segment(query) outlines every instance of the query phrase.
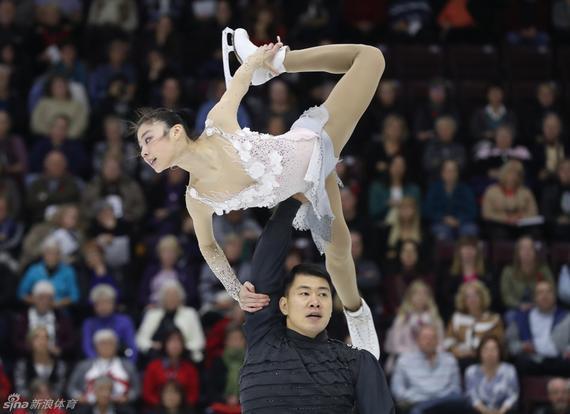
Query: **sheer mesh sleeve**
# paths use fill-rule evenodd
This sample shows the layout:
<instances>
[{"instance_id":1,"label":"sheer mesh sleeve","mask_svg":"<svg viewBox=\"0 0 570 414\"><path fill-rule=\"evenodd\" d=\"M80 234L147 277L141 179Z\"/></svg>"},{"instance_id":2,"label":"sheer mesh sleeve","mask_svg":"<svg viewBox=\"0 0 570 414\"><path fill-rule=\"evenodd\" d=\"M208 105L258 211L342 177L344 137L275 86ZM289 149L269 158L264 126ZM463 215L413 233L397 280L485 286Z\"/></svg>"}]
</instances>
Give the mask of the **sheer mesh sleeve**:
<instances>
[{"instance_id":1,"label":"sheer mesh sleeve","mask_svg":"<svg viewBox=\"0 0 570 414\"><path fill-rule=\"evenodd\" d=\"M214 245L201 249L202 254L209 267L224 287L230 296L235 300L239 302L239 295L242 285L229 263L223 251L216 242Z\"/></svg>"}]
</instances>

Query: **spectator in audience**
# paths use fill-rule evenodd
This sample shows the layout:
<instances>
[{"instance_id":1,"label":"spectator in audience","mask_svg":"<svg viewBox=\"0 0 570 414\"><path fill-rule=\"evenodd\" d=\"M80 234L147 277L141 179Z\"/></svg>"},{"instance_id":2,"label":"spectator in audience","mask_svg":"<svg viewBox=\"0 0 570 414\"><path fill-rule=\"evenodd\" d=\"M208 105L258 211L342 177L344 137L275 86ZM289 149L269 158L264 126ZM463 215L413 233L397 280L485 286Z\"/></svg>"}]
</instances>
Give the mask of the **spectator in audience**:
<instances>
[{"instance_id":1,"label":"spectator in audience","mask_svg":"<svg viewBox=\"0 0 570 414\"><path fill-rule=\"evenodd\" d=\"M23 357L28 353L32 352L31 343L26 340L31 332L38 327L45 327L49 336L49 341L48 346L52 355L57 356L72 356L74 347L76 343L71 319L63 312L54 306L54 302L55 290L53 284L49 281L39 281L34 286L32 293L32 302L29 308L15 316L13 323L13 333L11 336L13 349Z\"/></svg>"},{"instance_id":2,"label":"spectator in audience","mask_svg":"<svg viewBox=\"0 0 570 414\"><path fill-rule=\"evenodd\" d=\"M94 217L97 201L103 199L111 204L117 218L122 218L129 223L136 223L142 219L146 210L146 204L142 190L139 184L132 178L124 174L121 166L121 162L110 154L106 155L102 165L101 174L93 179L84 190L82 200L82 207L88 217Z\"/></svg>"},{"instance_id":3,"label":"spectator in audience","mask_svg":"<svg viewBox=\"0 0 570 414\"><path fill-rule=\"evenodd\" d=\"M100 284L91 290L90 295L90 301L93 305L95 316L88 318L83 322L82 333L82 348L84 355L88 358L92 358L96 357L96 352L94 338L98 331L103 330L111 330L115 333L118 343L117 353L122 357L127 358L135 365L137 358L137 349L135 341L135 330L131 318L127 315L116 312L115 308L116 304L116 292L111 285Z\"/></svg>"},{"instance_id":4,"label":"spectator in audience","mask_svg":"<svg viewBox=\"0 0 570 414\"><path fill-rule=\"evenodd\" d=\"M245 356L246 344L244 335L241 327L236 325L229 325L226 330L225 335L225 344L223 354L213 362L212 366L207 371L207 380L206 387L207 399L214 411L218 408L230 410L232 408L239 409L239 371L243 363Z\"/></svg>"},{"instance_id":5,"label":"spectator in audience","mask_svg":"<svg viewBox=\"0 0 570 414\"><path fill-rule=\"evenodd\" d=\"M411 284L417 280L421 280L433 289L434 285L433 275L424 272L420 262L420 256L418 244L411 240L405 240L401 243L398 257L399 261L394 271L388 271L383 281L383 286L384 300L383 302L385 314L389 317L394 315L405 297L405 293Z\"/></svg>"},{"instance_id":6,"label":"spectator in audience","mask_svg":"<svg viewBox=\"0 0 570 414\"><path fill-rule=\"evenodd\" d=\"M530 142L534 142L543 131L543 121L546 116L553 113L561 117L562 110L558 100L559 96L559 91L556 83L549 81L545 81L538 84L535 97L524 114L526 121L526 128L528 131L526 134Z\"/></svg>"},{"instance_id":7,"label":"spectator in audience","mask_svg":"<svg viewBox=\"0 0 570 414\"><path fill-rule=\"evenodd\" d=\"M8 211L15 215L15 217L19 217L24 218L22 212L22 192L18 182L13 179L9 177L4 168L0 164L0 197L4 198L7 202L8 207Z\"/></svg>"},{"instance_id":8,"label":"spectator in audience","mask_svg":"<svg viewBox=\"0 0 570 414\"><path fill-rule=\"evenodd\" d=\"M190 112L190 110L184 107L185 97L185 92L180 79L175 76L175 71L169 67L166 63L159 61L166 59L159 51L151 51L149 54L149 61L151 55L155 55L151 62L149 77L151 77L150 82L153 82L153 76L157 76L154 80L155 86L149 85L150 92L155 94L149 99L153 105L173 110L184 108L183 110ZM155 65L161 68L160 71L158 68L154 69Z\"/></svg>"},{"instance_id":9,"label":"spectator in audience","mask_svg":"<svg viewBox=\"0 0 570 414\"><path fill-rule=\"evenodd\" d=\"M19 299L28 304L33 304L33 292L35 284L43 280L47 280L51 282L55 290L54 303L55 307L62 308L75 303L79 302L79 289L77 283L76 274L74 268L66 264L62 260L60 243L54 239L49 238L44 241L42 248L42 260L28 268L19 284L17 294Z\"/></svg>"},{"instance_id":10,"label":"spectator in audience","mask_svg":"<svg viewBox=\"0 0 570 414\"><path fill-rule=\"evenodd\" d=\"M470 187L464 183L459 181L459 166L455 160L446 160L442 162L441 171L441 179L431 184L429 187L424 206L424 216L431 221L432 231L437 240L451 240L455 239L459 236L476 236L478 231L476 223L477 210L475 197Z\"/></svg>"},{"instance_id":11,"label":"spectator in audience","mask_svg":"<svg viewBox=\"0 0 570 414\"><path fill-rule=\"evenodd\" d=\"M185 296L184 289L177 280L169 280L164 282L159 292L159 307L149 308L145 311L142 322L136 336L136 343L140 352L147 353L154 351L154 356L162 350L162 342L167 332L175 328L179 329L183 333L185 349L191 352L191 357L194 362L200 362L203 357L203 349L205 345L205 339L198 313L192 308L184 306Z\"/></svg>"},{"instance_id":12,"label":"spectator in audience","mask_svg":"<svg viewBox=\"0 0 570 414\"><path fill-rule=\"evenodd\" d=\"M449 273L443 283L439 283L442 289L439 305L445 310L444 314L450 315L453 310L455 305L454 300L458 291L463 284L474 281L481 281L490 292L492 303L496 298L496 286L492 276L486 271L485 256L481 242L477 238L470 236L463 236L455 243L455 250Z\"/></svg>"},{"instance_id":13,"label":"spectator in audience","mask_svg":"<svg viewBox=\"0 0 570 414\"><path fill-rule=\"evenodd\" d=\"M501 124L494 130L493 141L483 140L475 146L474 157L474 163L475 165L474 172L485 178L484 182L499 180L501 168L510 160L516 160L530 168L533 157L528 148L522 145L514 145L514 130L512 126L507 124Z\"/></svg>"},{"instance_id":14,"label":"spectator in audience","mask_svg":"<svg viewBox=\"0 0 570 414\"><path fill-rule=\"evenodd\" d=\"M79 211L77 206L73 204L64 204L56 208L50 219L44 222L34 225L27 234L24 242L20 262L22 268L41 257L41 249L44 242L48 239L55 241L59 244L63 261L69 264L77 261L80 255L79 252L84 239L84 234L79 222Z\"/></svg>"},{"instance_id":15,"label":"spectator in audience","mask_svg":"<svg viewBox=\"0 0 570 414\"><path fill-rule=\"evenodd\" d=\"M63 408L60 408L54 403L63 396L55 393L51 390L50 383L43 379L37 378L29 385L31 393L28 402L32 401L29 405L30 410L20 408L10 411L16 414L66 414L67 411ZM31 408L35 400L37 409ZM63 399L64 403L63 407L67 406L67 402ZM49 405L51 401L51 408L47 408ZM20 403L23 401L20 398Z\"/></svg>"},{"instance_id":16,"label":"spectator in audience","mask_svg":"<svg viewBox=\"0 0 570 414\"><path fill-rule=\"evenodd\" d=\"M462 43L477 41L481 35L477 27L477 23L471 13L468 0L447 0L443 6L437 18L437 22L441 31L440 35L444 41Z\"/></svg>"},{"instance_id":17,"label":"spectator in audience","mask_svg":"<svg viewBox=\"0 0 570 414\"><path fill-rule=\"evenodd\" d=\"M430 179L436 178L440 173L444 161L448 160L452 160L456 162L460 170L464 169L466 162L465 146L454 141L457 128L456 122L453 117L446 115L440 117L435 120L435 137L429 141L423 155L423 169L428 175Z\"/></svg>"},{"instance_id":18,"label":"spectator in audience","mask_svg":"<svg viewBox=\"0 0 570 414\"><path fill-rule=\"evenodd\" d=\"M75 203L79 201L80 189L76 179L71 175L67 173L67 162L63 153L57 150L53 150L48 153L43 164L44 168L43 173L30 183L27 189L26 199L31 221L36 222L45 218L47 213L48 217L55 207L62 204Z\"/></svg>"},{"instance_id":19,"label":"spectator in audience","mask_svg":"<svg viewBox=\"0 0 570 414\"><path fill-rule=\"evenodd\" d=\"M417 340L419 331L423 325L431 325L435 327L437 332L438 338L439 348L443 349L444 329L442 320L430 289L422 280L417 280L409 285L405 292L404 298L398 310L397 316L387 334L387 338L385 344L385 351L390 354L386 364L386 370L389 374L393 371L394 365L398 357L403 354L411 352L415 352L419 350Z\"/></svg>"},{"instance_id":20,"label":"spectator in audience","mask_svg":"<svg viewBox=\"0 0 570 414\"><path fill-rule=\"evenodd\" d=\"M391 387L393 395L398 407L405 410L412 414L419 414L433 410L437 412L459 412L465 404L465 400L461 397L461 384L459 368L453 355L438 350L439 342L436 326L430 325L422 325L419 330L417 338L418 350L402 354L398 360L392 378Z\"/></svg>"},{"instance_id":21,"label":"spectator in audience","mask_svg":"<svg viewBox=\"0 0 570 414\"><path fill-rule=\"evenodd\" d=\"M380 135L369 143L366 153L368 154L367 161L367 168L371 178L382 180L388 178L390 165L396 157L401 156L407 161L411 159L406 142L409 134L405 119L403 116L392 114L386 116L380 125L381 127Z\"/></svg>"},{"instance_id":22,"label":"spectator in audience","mask_svg":"<svg viewBox=\"0 0 570 414\"><path fill-rule=\"evenodd\" d=\"M24 142L20 136L11 133L12 119L9 113L5 109L0 109L0 152L3 156L0 156L0 169L8 176L20 183L22 183L25 175L28 170L28 154Z\"/></svg>"},{"instance_id":23,"label":"spectator in audience","mask_svg":"<svg viewBox=\"0 0 570 414\"><path fill-rule=\"evenodd\" d=\"M197 112L194 129L197 135L202 133L204 129L207 116L210 111L219 100L225 92L226 89L225 84L223 79L217 79L210 82L207 97L209 98L201 104ZM251 121L250 116L244 104L241 103L237 111L237 120L239 125L244 128L247 127L251 127Z\"/></svg>"},{"instance_id":24,"label":"spectator in audience","mask_svg":"<svg viewBox=\"0 0 570 414\"><path fill-rule=\"evenodd\" d=\"M196 368L185 355L185 343L183 335L178 329L174 329L165 335L162 342L162 356L150 362L147 366L144 374L142 399L149 408L154 408L158 407L161 401L161 390L169 379L175 379L183 389L187 405L191 407L196 407L199 396L199 374Z\"/></svg>"},{"instance_id":25,"label":"spectator in audience","mask_svg":"<svg viewBox=\"0 0 570 414\"><path fill-rule=\"evenodd\" d=\"M490 335L482 338L477 350L477 357L479 364L470 366L465 373L465 390L471 404L474 413L480 413L515 414L517 402L519 395L519 385L516 371L511 364L504 362L502 341L497 337Z\"/></svg>"},{"instance_id":26,"label":"spectator in audience","mask_svg":"<svg viewBox=\"0 0 570 414\"><path fill-rule=\"evenodd\" d=\"M487 105L481 108L475 112L471 120L471 135L474 140L479 141L486 139L492 139L495 134L495 130L502 124L516 125L516 121L515 114L504 105L504 90L500 85L494 84L487 87Z\"/></svg>"},{"instance_id":27,"label":"spectator in audience","mask_svg":"<svg viewBox=\"0 0 570 414\"><path fill-rule=\"evenodd\" d=\"M114 385L114 381L109 374L104 374L95 379L92 386L93 387L94 401L84 405L79 406L79 414L134 414L133 408L115 403L113 396Z\"/></svg>"},{"instance_id":28,"label":"spectator in audience","mask_svg":"<svg viewBox=\"0 0 570 414\"><path fill-rule=\"evenodd\" d=\"M183 51L184 40L174 23L172 16L165 14L161 14L155 26L150 28L145 34L145 38L142 43L145 50L157 50L161 52L167 60L167 62L175 62L180 59ZM217 32L218 38L219 36L219 32Z\"/></svg>"},{"instance_id":29,"label":"spectator in audience","mask_svg":"<svg viewBox=\"0 0 570 414\"><path fill-rule=\"evenodd\" d=\"M482 217L486 222L489 239L513 239L521 230L523 224L522 230L536 234L539 233L535 222L526 222L525 219L533 220L538 214L537 204L533 193L523 184L524 170L522 164L517 161L508 161L500 170L498 183L491 186L485 191L482 202Z\"/></svg>"},{"instance_id":30,"label":"spectator in audience","mask_svg":"<svg viewBox=\"0 0 570 414\"><path fill-rule=\"evenodd\" d=\"M9 211L8 198L0 193L0 254L5 254L10 255L18 249L21 243L24 232L24 227L22 223L15 219L16 212Z\"/></svg>"},{"instance_id":31,"label":"spectator in audience","mask_svg":"<svg viewBox=\"0 0 570 414\"><path fill-rule=\"evenodd\" d=\"M447 87L444 80L436 79L431 81L428 94L428 102L417 109L414 118L414 131L416 139L422 143L435 138L435 123L437 119L443 116L451 116L457 121L459 118L459 114L453 106L448 95Z\"/></svg>"},{"instance_id":32,"label":"spectator in audience","mask_svg":"<svg viewBox=\"0 0 570 414\"><path fill-rule=\"evenodd\" d=\"M510 309L518 309L521 311L526 311L532 307L533 297L533 293L538 283L544 281L553 283L553 278L552 273L548 265L541 260L532 237L524 236L518 239L515 249L513 265L504 267L501 276L501 292L503 304Z\"/></svg>"},{"instance_id":33,"label":"spectator in audience","mask_svg":"<svg viewBox=\"0 0 570 414\"><path fill-rule=\"evenodd\" d=\"M239 280L243 282L249 279L251 268L250 262L242 259L243 243L243 239L239 236L235 234L230 234L223 239L223 244L222 248L229 264L235 272ZM221 283L207 264L203 264L199 284L199 294L202 308L206 307L214 301L215 294L224 289Z\"/></svg>"},{"instance_id":34,"label":"spectator in audience","mask_svg":"<svg viewBox=\"0 0 570 414\"><path fill-rule=\"evenodd\" d=\"M171 17L176 23L180 23L181 19L185 14L187 5L184 0L171 0L167 5L153 0L144 0L141 6L145 13L147 19L147 23L150 27L154 27L162 16L166 15Z\"/></svg>"},{"instance_id":35,"label":"spectator in audience","mask_svg":"<svg viewBox=\"0 0 570 414\"><path fill-rule=\"evenodd\" d=\"M539 139L537 161L539 170L538 179L543 182L551 181L555 178L558 166L566 158L570 157L570 146L567 139L562 136L562 122L559 116L553 112L545 116L542 123L542 135Z\"/></svg>"},{"instance_id":36,"label":"spectator in audience","mask_svg":"<svg viewBox=\"0 0 570 414\"><path fill-rule=\"evenodd\" d=\"M137 3L133 0L121 0L112 2L108 2L104 0L94 0L90 5L87 20L87 26L103 32L112 29L119 29L125 32L130 33L136 29L138 24L138 16Z\"/></svg>"},{"instance_id":37,"label":"spectator in audience","mask_svg":"<svg viewBox=\"0 0 570 414\"><path fill-rule=\"evenodd\" d=\"M257 121L261 129L263 130L267 129L269 119L272 117L277 116L283 119L286 132L299 116L299 112L295 104L294 95L291 93L289 85L280 78L276 82L269 84L268 96L268 100L263 106L263 111L257 114L258 118Z\"/></svg>"},{"instance_id":38,"label":"spectator in audience","mask_svg":"<svg viewBox=\"0 0 570 414\"><path fill-rule=\"evenodd\" d=\"M404 117L405 113L400 94L401 92L401 86L399 82L395 80L384 79L379 84L375 97L371 104L371 115L373 123L379 128L384 129L386 125L386 120L390 118L395 119L403 123L403 127L405 127L405 122Z\"/></svg>"},{"instance_id":39,"label":"spectator in audience","mask_svg":"<svg viewBox=\"0 0 570 414\"><path fill-rule=\"evenodd\" d=\"M454 313L448 325L444 347L456 357L460 366L463 370L474 362L477 355L477 349L483 337L487 335L492 335L502 344L504 336L503 324L500 315L490 311L491 298L489 290L480 281L476 280L462 284L455 298L456 304Z\"/></svg>"},{"instance_id":40,"label":"spectator in audience","mask_svg":"<svg viewBox=\"0 0 570 414\"><path fill-rule=\"evenodd\" d=\"M96 240L90 240L84 244L82 251L84 262L82 268L82 282L86 287L86 291L84 297L88 297L94 288L101 285L109 286L115 291L115 298L118 302L121 297L121 290L119 287L119 283L113 271L107 265L104 259L104 249L98 244Z\"/></svg>"},{"instance_id":41,"label":"spectator in audience","mask_svg":"<svg viewBox=\"0 0 570 414\"><path fill-rule=\"evenodd\" d=\"M197 412L192 408L187 406L185 402L186 398L181 384L175 380L169 379L162 388L160 394L160 407L151 413L156 414L194 414Z\"/></svg>"},{"instance_id":42,"label":"spectator in audience","mask_svg":"<svg viewBox=\"0 0 570 414\"><path fill-rule=\"evenodd\" d=\"M95 348L97 353L96 357L87 359L78 363L71 374L67 387L67 393L69 397L77 400L81 404L92 404L96 402L96 395L94 385L98 378L108 376L113 382L112 394L111 398L113 402L119 405L131 404L135 402L140 393L140 381L135 367L129 360L117 356L118 342L116 334L110 329L98 330L94 337Z\"/></svg>"},{"instance_id":43,"label":"spectator in audience","mask_svg":"<svg viewBox=\"0 0 570 414\"><path fill-rule=\"evenodd\" d=\"M69 170L72 174L84 177L88 177L89 167L88 157L83 143L78 140L70 140L68 135L70 120L66 115L55 115L51 121L48 136L41 138L34 146L30 154L30 168L32 172L39 172L48 154L55 150L61 151L65 156Z\"/></svg>"},{"instance_id":44,"label":"spectator in audience","mask_svg":"<svg viewBox=\"0 0 570 414\"><path fill-rule=\"evenodd\" d=\"M548 235L556 240L570 242L570 157L560 162L558 169L558 179L542 190L541 211L546 220L547 229Z\"/></svg>"},{"instance_id":45,"label":"spectator in audience","mask_svg":"<svg viewBox=\"0 0 570 414\"><path fill-rule=\"evenodd\" d=\"M124 119L128 117L132 114L135 96L131 92L134 88L135 84L129 84L129 78L123 74L118 73L109 78L106 89L102 93L102 97L96 106L92 117L94 125L101 125L104 119L108 116L112 115L120 117Z\"/></svg>"},{"instance_id":46,"label":"spectator in audience","mask_svg":"<svg viewBox=\"0 0 570 414\"><path fill-rule=\"evenodd\" d=\"M234 210L222 216L214 216L213 221L213 230L216 240L222 240L230 234L235 234L242 238L246 244L245 246L249 253L253 250L253 246L261 234L262 229L258 222L252 217L251 212L244 210Z\"/></svg>"},{"instance_id":47,"label":"spectator in audience","mask_svg":"<svg viewBox=\"0 0 570 414\"><path fill-rule=\"evenodd\" d=\"M87 88L87 69L85 64L79 59L76 45L72 42L67 42L62 44L60 48L61 60L53 65L51 69L52 73L63 77L70 80L70 82L78 82L83 88Z\"/></svg>"},{"instance_id":48,"label":"spectator in audience","mask_svg":"<svg viewBox=\"0 0 570 414\"><path fill-rule=\"evenodd\" d=\"M533 0L532 1L516 2L508 2L507 13L510 29L507 33L506 38L507 42L513 45L523 45L528 46L543 47L548 45L550 40L547 31L547 22L545 17L548 13L547 6L544 2Z\"/></svg>"},{"instance_id":49,"label":"spectator in audience","mask_svg":"<svg viewBox=\"0 0 570 414\"><path fill-rule=\"evenodd\" d=\"M27 338L30 350L25 357L17 361L14 370L14 391L19 394L23 398L29 399L32 395L30 386L34 380L39 379L46 381L55 395L59 396L63 395L64 386L66 378L66 364L52 353L53 348L50 344L50 337L47 326L39 325L28 332Z\"/></svg>"},{"instance_id":50,"label":"spectator in audience","mask_svg":"<svg viewBox=\"0 0 570 414\"><path fill-rule=\"evenodd\" d=\"M400 155L396 155L388 161L389 165L385 179L373 181L369 188L369 213L371 218L375 221L383 221L390 217L397 215L397 210L402 202L403 198L411 198L415 200L416 204L420 204L420 190L417 185L409 181L407 171L407 166L405 158Z\"/></svg>"},{"instance_id":51,"label":"spectator in audience","mask_svg":"<svg viewBox=\"0 0 570 414\"><path fill-rule=\"evenodd\" d=\"M568 358L570 354L570 316L566 310L559 308L556 304L555 288L552 281L541 281L536 284L534 291L534 305L525 310L518 310L513 320L509 325L507 332L508 343L511 353L515 358L518 370L521 375L567 375L570 370L570 362Z\"/></svg>"},{"instance_id":52,"label":"spectator in audience","mask_svg":"<svg viewBox=\"0 0 570 414\"><path fill-rule=\"evenodd\" d=\"M109 115L103 119L103 132L104 141L95 144L92 154L92 161L94 173L101 173L106 156L111 156L120 161L122 169L129 177L134 177L138 167L139 160L137 147L135 143L124 139L127 132L122 120L118 117L114 115Z\"/></svg>"},{"instance_id":53,"label":"spectator in audience","mask_svg":"<svg viewBox=\"0 0 570 414\"><path fill-rule=\"evenodd\" d=\"M406 0L391 0L388 10L388 24L392 39L395 41L405 41L413 39L417 41L426 41L432 39L433 35L433 11L429 1L423 0L410 2Z\"/></svg>"},{"instance_id":54,"label":"spectator in audience","mask_svg":"<svg viewBox=\"0 0 570 414\"><path fill-rule=\"evenodd\" d=\"M130 243L131 243L128 224L122 218L118 218L113 205L106 201L100 200L95 205L96 218L92 221L88 233L91 238L93 238L103 251L105 263L114 271L120 272L122 267L128 265L130 258Z\"/></svg>"},{"instance_id":55,"label":"spectator in audience","mask_svg":"<svg viewBox=\"0 0 570 414\"><path fill-rule=\"evenodd\" d=\"M120 77L125 79L126 84L123 91L126 99L130 99L134 96L136 89L136 74L134 66L127 61L129 50L129 44L123 40L114 39L108 47L107 62L98 66L92 71L89 82L89 90L91 99L95 105L102 101L111 83Z\"/></svg>"},{"instance_id":56,"label":"spectator in audience","mask_svg":"<svg viewBox=\"0 0 570 414\"><path fill-rule=\"evenodd\" d=\"M179 259L182 252L178 239L172 235L168 235L161 238L157 247L157 253L159 260L159 264L151 263L144 271L142 279L140 282L139 303L143 306L150 304L155 305L158 301L160 291L163 284L170 280L177 280L184 287L186 300L190 304L194 306L198 303L197 280L193 279L191 274L179 264Z\"/></svg>"},{"instance_id":57,"label":"spectator in audience","mask_svg":"<svg viewBox=\"0 0 570 414\"><path fill-rule=\"evenodd\" d=\"M152 215L150 228L159 236L166 234L176 234L180 232L183 218L186 214L185 197L186 187L188 183L188 173L180 168L174 168L167 171L154 185L147 197L149 204L149 211ZM217 218L226 218L230 214L222 216L214 216L214 223ZM214 234L217 236L214 229Z\"/></svg>"},{"instance_id":58,"label":"spectator in audience","mask_svg":"<svg viewBox=\"0 0 570 414\"><path fill-rule=\"evenodd\" d=\"M77 100L73 99L69 87L68 80L64 77L59 75L55 75L47 82L44 97L39 100L31 115L31 129L35 134L44 135L48 135L56 118L65 115L69 121L69 137L73 139L81 138L87 126L88 120L88 111L84 104Z\"/></svg>"},{"instance_id":59,"label":"spectator in audience","mask_svg":"<svg viewBox=\"0 0 570 414\"><path fill-rule=\"evenodd\" d=\"M379 311L381 307L381 303L379 287L381 283L381 275L377 264L373 261L363 257L364 248L362 236L357 230L351 230L352 256L355 264L358 288L367 304L374 310L375 309Z\"/></svg>"},{"instance_id":60,"label":"spectator in audience","mask_svg":"<svg viewBox=\"0 0 570 414\"><path fill-rule=\"evenodd\" d=\"M388 226L387 228L386 253L386 258L392 259L396 256L398 248L404 240L411 240L419 244L425 241L421 225L421 221L419 209L415 199L410 197L403 197L396 209L396 214L386 217L385 222Z\"/></svg>"},{"instance_id":61,"label":"spectator in audience","mask_svg":"<svg viewBox=\"0 0 570 414\"><path fill-rule=\"evenodd\" d=\"M570 403L569 380L565 378L556 377L549 380L547 385L547 389L549 402L548 406L539 408L534 411L534 414L570 414Z\"/></svg>"}]
</instances>

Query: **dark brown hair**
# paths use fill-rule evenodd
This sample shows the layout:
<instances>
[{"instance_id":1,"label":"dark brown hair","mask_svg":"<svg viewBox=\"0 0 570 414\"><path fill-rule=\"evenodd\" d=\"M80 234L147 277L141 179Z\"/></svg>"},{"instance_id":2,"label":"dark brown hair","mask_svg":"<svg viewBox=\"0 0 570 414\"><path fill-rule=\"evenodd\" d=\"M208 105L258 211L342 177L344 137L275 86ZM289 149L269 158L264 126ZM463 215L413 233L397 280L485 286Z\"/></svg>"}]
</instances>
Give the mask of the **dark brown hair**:
<instances>
[{"instance_id":1,"label":"dark brown hair","mask_svg":"<svg viewBox=\"0 0 570 414\"><path fill-rule=\"evenodd\" d=\"M134 126L134 132L138 131L141 126L146 123L160 122L164 122L168 128L170 128L177 124L181 124L183 127L185 132L189 139L194 141L198 139L199 136L195 136L192 132L192 128L190 126L192 123L192 117L189 111L184 109L179 109L175 110L164 108L141 108L137 110L138 119Z\"/></svg>"}]
</instances>

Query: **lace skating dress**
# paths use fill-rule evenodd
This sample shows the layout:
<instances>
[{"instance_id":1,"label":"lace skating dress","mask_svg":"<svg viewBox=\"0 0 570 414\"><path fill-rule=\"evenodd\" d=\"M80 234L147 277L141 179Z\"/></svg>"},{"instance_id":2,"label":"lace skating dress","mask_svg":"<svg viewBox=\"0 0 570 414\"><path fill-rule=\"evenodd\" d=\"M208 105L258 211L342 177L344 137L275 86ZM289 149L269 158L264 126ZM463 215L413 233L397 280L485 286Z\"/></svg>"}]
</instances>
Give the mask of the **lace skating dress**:
<instances>
[{"instance_id":1,"label":"lace skating dress","mask_svg":"<svg viewBox=\"0 0 570 414\"><path fill-rule=\"evenodd\" d=\"M335 156L331 139L323 128L329 117L327 109L323 106L311 108L303 113L287 133L277 136L253 132L247 127L232 133L218 129L208 118L205 131L207 136L217 134L229 141L235 149L247 174L254 180L253 184L236 194L231 196L220 194L215 199L202 195L189 185L187 191L189 196L206 204L212 208L215 214L221 215L233 210L255 207L271 207L297 193L303 193L309 202L302 205L295 218L293 225L300 230L310 230L314 241L321 254L324 253L325 243L331 240L331 225L334 218L325 186L326 177L334 170L338 160Z\"/></svg>"}]
</instances>

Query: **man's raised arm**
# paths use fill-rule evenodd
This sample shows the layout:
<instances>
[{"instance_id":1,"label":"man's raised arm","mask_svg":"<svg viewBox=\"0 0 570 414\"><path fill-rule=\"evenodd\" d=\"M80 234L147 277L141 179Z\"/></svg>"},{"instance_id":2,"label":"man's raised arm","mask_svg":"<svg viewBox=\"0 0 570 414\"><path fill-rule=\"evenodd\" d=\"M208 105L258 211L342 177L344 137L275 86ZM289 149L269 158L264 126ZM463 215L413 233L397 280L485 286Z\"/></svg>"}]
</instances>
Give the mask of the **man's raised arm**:
<instances>
[{"instance_id":1,"label":"man's raised arm","mask_svg":"<svg viewBox=\"0 0 570 414\"><path fill-rule=\"evenodd\" d=\"M301 203L293 198L289 198L278 205L274 213L267 223L256 246L252 261L251 281L256 291L270 296L270 302L268 306L254 313L246 313L245 333L250 347L258 340L262 338L275 323L280 323L281 315L278 304L280 298L283 292L283 279L284 265L289 249L293 231L292 223Z\"/></svg>"}]
</instances>

